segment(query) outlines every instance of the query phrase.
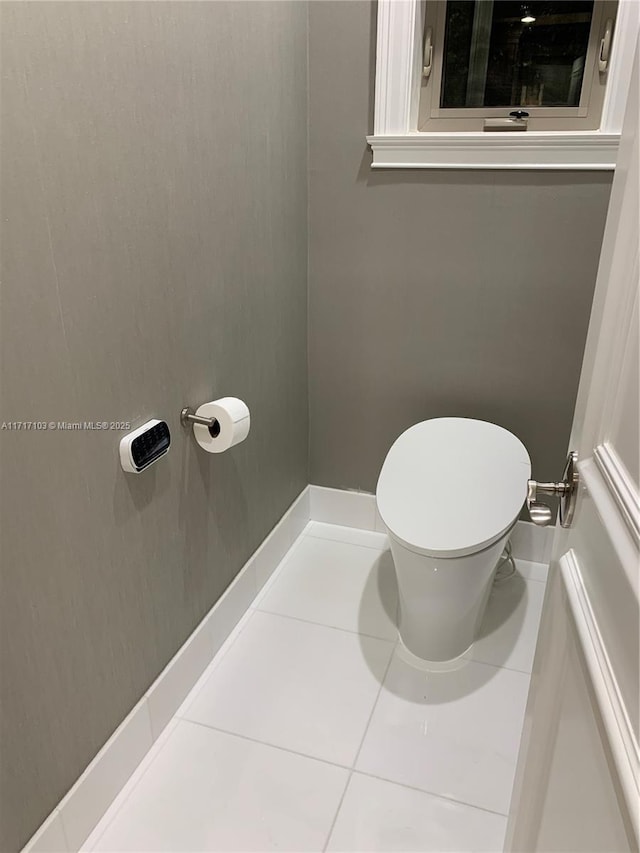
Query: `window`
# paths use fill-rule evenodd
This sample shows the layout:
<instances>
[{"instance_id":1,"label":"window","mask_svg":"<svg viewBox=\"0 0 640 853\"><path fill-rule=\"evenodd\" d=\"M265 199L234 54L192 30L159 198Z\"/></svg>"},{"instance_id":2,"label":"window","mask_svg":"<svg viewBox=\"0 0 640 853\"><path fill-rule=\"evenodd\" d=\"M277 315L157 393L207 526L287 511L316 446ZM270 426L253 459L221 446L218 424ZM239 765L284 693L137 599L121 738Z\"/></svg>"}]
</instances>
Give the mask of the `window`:
<instances>
[{"instance_id":1,"label":"window","mask_svg":"<svg viewBox=\"0 0 640 853\"><path fill-rule=\"evenodd\" d=\"M595 0L524 0L429 0L426 5L425 24L425 66L421 88L418 131L578 130L599 129L617 4Z\"/></svg>"},{"instance_id":2,"label":"window","mask_svg":"<svg viewBox=\"0 0 640 853\"><path fill-rule=\"evenodd\" d=\"M562 2L495 0L377 0L377 31L373 135L366 137L373 153L372 168L609 170L614 169L640 26L639 0L569 0ZM607 69L601 70L599 53L611 18L613 38L603 57ZM462 31L454 32L454 11L462 15ZM509 113L521 110L530 116L510 121ZM527 132L502 132L505 123Z\"/></svg>"}]
</instances>

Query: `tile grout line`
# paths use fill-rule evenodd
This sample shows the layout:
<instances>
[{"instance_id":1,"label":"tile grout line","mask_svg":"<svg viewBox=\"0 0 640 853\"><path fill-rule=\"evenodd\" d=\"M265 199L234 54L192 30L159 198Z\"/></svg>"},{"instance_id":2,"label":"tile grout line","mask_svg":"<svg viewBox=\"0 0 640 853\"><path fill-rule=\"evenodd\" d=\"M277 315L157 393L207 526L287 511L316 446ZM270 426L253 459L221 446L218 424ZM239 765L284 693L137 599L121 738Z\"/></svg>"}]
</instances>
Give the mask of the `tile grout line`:
<instances>
[{"instance_id":1,"label":"tile grout line","mask_svg":"<svg viewBox=\"0 0 640 853\"><path fill-rule=\"evenodd\" d=\"M268 610L257 607L254 611L269 615L292 620L306 624L338 631L354 636L358 636L381 641L388 643L396 644L397 640L352 630L345 628L311 620L300 617Z\"/></svg>"},{"instance_id":2,"label":"tile grout line","mask_svg":"<svg viewBox=\"0 0 640 853\"><path fill-rule=\"evenodd\" d=\"M277 749L301 757L327 764L336 768L349 770L349 780L353 772L431 796L500 816L505 817L505 813L494 810L472 803L402 782L366 771L356 769L356 764L358 759L389 670L394 658L395 652L400 644L396 641L387 664L361 739L355 758L350 766L296 750L277 744L206 723L183 716L174 719L189 723L261 745ZM469 659L468 663L477 663L497 669L506 669L530 677L532 673ZM294 619L298 622L297 617L284 617ZM320 625L318 627L331 627ZM278 616L279 614L268 614Z\"/></svg>"},{"instance_id":3,"label":"tile grout line","mask_svg":"<svg viewBox=\"0 0 640 853\"><path fill-rule=\"evenodd\" d=\"M354 768L352 772L358 775L364 776L402 788L426 795L426 796L463 806L504 818L508 818L508 813L501 812L478 805L454 798L450 796L401 782L363 770L358 770Z\"/></svg>"},{"instance_id":4,"label":"tile grout line","mask_svg":"<svg viewBox=\"0 0 640 853\"><path fill-rule=\"evenodd\" d=\"M309 760L318 762L343 770L349 771L349 766L295 750L281 745L259 739L248 735L242 734L197 720L186 718L181 718L181 722L189 723L207 730L213 731L252 743L274 749Z\"/></svg>"},{"instance_id":5,"label":"tile grout line","mask_svg":"<svg viewBox=\"0 0 640 853\"><path fill-rule=\"evenodd\" d=\"M461 655L459 659L467 662L468 663L474 663L500 670L506 670L510 672L516 672L531 677L532 673L532 670L525 670L502 664L497 664L489 662L469 656L465 655Z\"/></svg>"},{"instance_id":6,"label":"tile grout line","mask_svg":"<svg viewBox=\"0 0 640 853\"><path fill-rule=\"evenodd\" d=\"M382 684L379 690L355 759L351 766L335 762L273 743L218 727L199 721L181 717L180 722L189 723L207 730L215 731L228 736L269 748L274 749L302 758L328 765L337 769L348 771L348 777L340 804L341 804L349 782L353 773L423 794L430 797L474 809L501 817L506 818L508 814L494 810L472 803L402 782L370 772L356 769L355 765L365 739L371 718L375 709L379 695L382 689ZM329 835L331 834L340 806L339 804ZM387 667L387 672L393 659L393 653Z\"/></svg>"},{"instance_id":7,"label":"tile grout line","mask_svg":"<svg viewBox=\"0 0 640 853\"><path fill-rule=\"evenodd\" d=\"M281 751L298 757L328 765L348 772L347 781L327 838L328 843L350 780L354 773L402 788L417 792L436 799L442 800L505 818L508 814L429 790L405 783L396 780L363 770L357 770L355 766L364 742L379 696L382 691L384 680L393 660L393 653L386 668L383 681L378 692L355 758L351 765L346 765L276 744L199 721L186 718L182 718L177 722L184 722L208 730L214 731L234 738ZM145 776L156 755L142 774Z\"/></svg>"},{"instance_id":8,"label":"tile grout line","mask_svg":"<svg viewBox=\"0 0 640 853\"><path fill-rule=\"evenodd\" d=\"M392 650L386 666L368 718L357 750L351 765L343 792L339 802L332 822L329 828L325 843L323 847L323 853L326 851L337 821L339 815L361 751L374 713L385 682L399 642L397 640Z\"/></svg>"},{"instance_id":9,"label":"tile grout line","mask_svg":"<svg viewBox=\"0 0 640 853\"><path fill-rule=\"evenodd\" d=\"M322 622L318 622L287 614L280 613L256 607L254 612L291 620L305 624L337 631L356 637L362 637L379 641L386 643L393 643L395 651L399 641L374 635L326 624ZM461 659L469 663L474 663L489 667L498 670L505 670L531 676L531 671L501 664L493 663L471 657L467 657L463 655Z\"/></svg>"},{"instance_id":10,"label":"tile grout line","mask_svg":"<svg viewBox=\"0 0 640 853\"><path fill-rule=\"evenodd\" d=\"M328 845L332 835L346 795L353 773L352 769L348 771L346 782L340 798L332 821L327 834L325 842L322 848L322 853L326 853Z\"/></svg>"},{"instance_id":11,"label":"tile grout line","mask_svg":"<svg viewBox=\"0 0 640 853\"><path fill-rule=\"evenodd\" d=\"M317 534L310 531L304 534L305 536L310 538L342 544L354 547L361 547L382 552L389 550L388 547L382 547L379 545L368 544L361 542L354 542L341 538L334 538L334 537ZM360 528L351 528L351 529L382 536L386 535L381 533L379 534L375 531L371 531Z\"/></svg>"},{"instance_id":12,"label":"tile grout line","mask_svg":"<svg viewBox=\"0 0 640 853\"><path fill-rule=\"evenodd\" d=\"M394 653L400 643L396 642L387 664L361 739L356 755L350 767L345 765L245 735L184 717L174 716L170 732L165 731L156 741L154 753L141 775L107 823L96 842L102 837L152 766L179 722L184 722L224 734L231 737L271 748L306 759L319 762L348 772L347 779L323 849L326 850L337 821L350 782L354 773L374 779L435 798L505 818L504 813L408 784L369 772L356 770L356 765L389 670L394 658Z\"/></svg>"},{"instance_id":13,"label":"tile grout line","mask_svg":"<svg viewBox=\"0 0 640 853\"><path fill-rule=\"evenodd\" d=\"M367 720L363 734L350 769L354 771L367 734L369 730L370 724L379 700L381 694L390 668L395 656L396 649L397 649L400 642L396 641L393 648L382 677L379 688L373 703L372 708Z\"/></svg>"},{"instance_id":14,"label":"tile grout line","mask_svg":"<svg viewBox=\"0 0 640 853\"><path fill-rule=\"evenodd\" d=\"M258 612L273 616L280 617L315 626L327 628L349 634L353 636L359 636L371 639L397 644L397 640L393 640L389 638L331 625L324 622L319 622L301 617L269 610L258 606L250 605L254 612ZM503 669L514 672L518 672L527 675L531 676L531 670L527 670L474 658L463 655L462 659L472 663L477 663L497 669ZM546 584L546 581L536 581L537 583ZM398 630L397 626L398 618L398 614L396 617L396 630ZM522 578L525 582L532 579Z\"/></svg>"},{"instance_id":15,"label":"tile grout line","mask_svg":"<svg viewBox=\"0 0 640 853\"><path fill-rule=\"evenodd\" d=\"M475 663L491 667L498 670L504 670L521 674L531 678L532 671L529 671L506 666L501 664L494 664L473 658L467 658L463 657L462 659L469 663Z\"/></svg>"}]
</instances>

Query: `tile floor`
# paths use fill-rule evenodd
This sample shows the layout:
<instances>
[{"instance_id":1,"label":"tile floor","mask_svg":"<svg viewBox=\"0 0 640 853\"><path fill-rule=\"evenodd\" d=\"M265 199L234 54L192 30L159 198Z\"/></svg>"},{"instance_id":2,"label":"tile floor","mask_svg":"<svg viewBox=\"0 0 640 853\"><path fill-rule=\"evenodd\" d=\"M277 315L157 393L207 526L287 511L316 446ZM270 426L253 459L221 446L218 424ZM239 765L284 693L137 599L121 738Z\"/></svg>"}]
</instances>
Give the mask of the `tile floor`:
<instances>
[{"instance_id":1,"label":"tile floor","mask_svg":"<svg viewBox=\"0 0 640 853\"><path fill-rule=\"evenodd\" d=\"M433 673L415 670L398 655L395 624L397 594L391 557L384 534L311 522L84 846L86 851L438 851L501 851L502 847L546 578L546 566L518 561L518 575L494 587L480 637L457 671Z\"/></svg>"}]
</instances>

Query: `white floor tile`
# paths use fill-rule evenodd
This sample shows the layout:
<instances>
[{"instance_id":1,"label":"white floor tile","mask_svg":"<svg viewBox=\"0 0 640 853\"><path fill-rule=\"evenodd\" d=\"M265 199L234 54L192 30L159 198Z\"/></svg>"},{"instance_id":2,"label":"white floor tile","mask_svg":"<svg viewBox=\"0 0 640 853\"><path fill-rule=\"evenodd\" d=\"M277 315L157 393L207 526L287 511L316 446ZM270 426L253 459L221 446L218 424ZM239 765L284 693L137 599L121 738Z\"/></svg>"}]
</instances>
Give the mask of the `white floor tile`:
<instances>
[{"instance_id":1,"label":"white floor tile","mask_svg":"<svg viewBox=\"0 0 640 853\"><path fill-rule=\"evenodd\" d=\"M266 594L257 605L260 610L289 616L393 641L397 639L397 587L394 567L390 552L309 536L305 536L288 560Z\"/></svg>"},{"instance_id":2,"label":"white floor tile","mask_svg":"<svg viewBox=\"0 0 640 853\"><path fill-rule=\"evenodd\" d=\"M256 611L193 701L183 713L186 718L339 764L352 765L393 648L391 643L289 618Z\"/></svg>"},{"instance_id":3,"label":"white floor tile","mask_svg":"<svg viewBox=\"0 0 640 853\"><path fill-rule=\"evenodd\" d=\"M332 540L360 546L371 547L380 550L384 550L389 548L388 536L384 533L315 521L311 521L305 533L309 536Z\"/></svg>"},{"instance_id":4,"label":"white floor tile","mask_svg":"<svg viewBox=\"0 0 640 853\"><path fill-rule=\"evenodd\" d=\"M474 660L518 670L529 674L532 670L542 608L545 586L539 582L525 579L517 572L512 578L495 584L491 593L479 635L467 657Z\"/></svg>"},{"instance_id":5,"label":"white floor tile","mask_svg":"<svg viewBox=\"0 0 640 853\"><path fill-rule=\"evenodd\" d=\"M357 769L394 781L504 814L508 811L530 677L523 673L470 661L454 672L427 673L412 668L395 654L369 726L357 764Z\"/></svg>"},{"instance_id":6,"label":"white floor tile","mask_svg":"<svg viewBox=\"0 0 640 853\"><path fill-rule=\"evenodd\" d=\"M321 850L346 783L347 770L183 721L171 734L150 769L142 778L92 849L98 851L214 851Z\"/></svg>"},{"instance_id":7,"label":"white floor tile","mask_svg":"<svg viewBox=\"0 0 640 853\"><path fill-rule=\"evenodd\" d=\"M328 845L328 851L376 851L421 851L425 853L467 853L478 851L494 853L503 849L506 821L505 817L460 804L388 782L357 774L352 776Z\"/></svg>"}]
</instances>

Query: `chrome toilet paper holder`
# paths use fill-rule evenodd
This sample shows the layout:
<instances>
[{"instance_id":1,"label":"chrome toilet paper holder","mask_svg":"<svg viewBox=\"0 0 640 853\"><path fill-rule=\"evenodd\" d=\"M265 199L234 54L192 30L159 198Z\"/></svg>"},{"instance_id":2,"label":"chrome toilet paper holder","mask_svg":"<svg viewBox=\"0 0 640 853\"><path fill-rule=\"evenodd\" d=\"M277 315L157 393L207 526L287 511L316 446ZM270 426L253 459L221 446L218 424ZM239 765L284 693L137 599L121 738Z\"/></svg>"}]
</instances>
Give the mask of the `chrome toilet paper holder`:
<instances>
[{"instance_id":1,"label":"chrome toilet paper holder","mask_svg":"<svg viewBox=\"0 0 640 853\"><path fill-rule=\"evenodd\" d=\"M187 427L193 424L201 425L207 427L212 437L215 438L220 434L220 422L214 417L208 418L196 414L194 409L187 406L182 409L180 415L180 422L183 427Z\"/></svg>"}]
</instances>

